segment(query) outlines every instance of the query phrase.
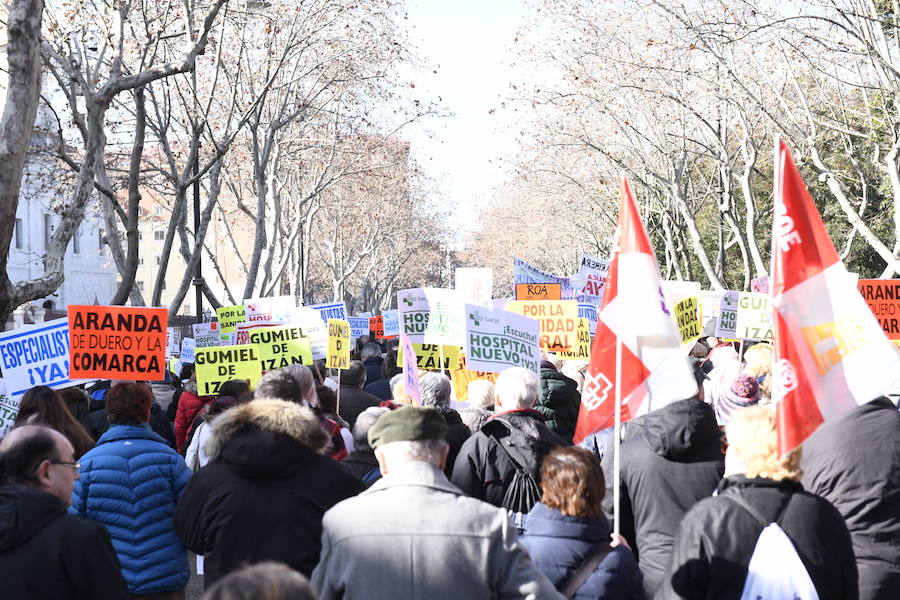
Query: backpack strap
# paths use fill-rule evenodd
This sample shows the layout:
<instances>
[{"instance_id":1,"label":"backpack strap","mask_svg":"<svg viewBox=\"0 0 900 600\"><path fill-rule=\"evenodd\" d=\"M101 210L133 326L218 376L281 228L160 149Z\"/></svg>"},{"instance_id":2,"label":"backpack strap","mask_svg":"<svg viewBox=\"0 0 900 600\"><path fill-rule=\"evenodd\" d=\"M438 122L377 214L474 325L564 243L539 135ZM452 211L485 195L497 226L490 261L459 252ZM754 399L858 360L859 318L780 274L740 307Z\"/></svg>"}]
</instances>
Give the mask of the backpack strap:
<instances>
[{"instance_id":1,"label":"backpack strap","mask_svg":"<svg viewBox=\"0 0 900 600\"><path fill-rule=\"evenodd\" d=\"M517 471L521 471L528 472L521 463L521 461L515 459L510 451L506 447L503 440L499 437L491 434L487 432L493 440L494 439L498 446ZM492 420L502 424L507 428L510 435L511 435L513 431L521 432L506 420L494 417Z\"/></svg>"},{"instance_id":2,"label":"backpack strap","mask_svg":"<svg viewBox=\"0 0 900 600\"><path fill-rule=\"evenodd\" d=\"M572 598L575 594L582 586L588 578L597 568L605 557L613 549L607 541L601 541L585 556L581 564L563 583L558 589L567 598Z\"/></svg>"},{"instance_id":3,"label":"backpack strap","mask_svg":"<svg viewBox=\"0 0 900 600\"><path fill-rule=\"evenodd\" d=\"M764 518L759 511L749 504L743 497L738 494L734 494L726 496L726 497L743 508L747 512L757 520L764 528L774 522L780 526L783 517L787 510L793 496L792 494L778 512L777 517L773 520L769 520Z\"/></svg>"}]
</instances>

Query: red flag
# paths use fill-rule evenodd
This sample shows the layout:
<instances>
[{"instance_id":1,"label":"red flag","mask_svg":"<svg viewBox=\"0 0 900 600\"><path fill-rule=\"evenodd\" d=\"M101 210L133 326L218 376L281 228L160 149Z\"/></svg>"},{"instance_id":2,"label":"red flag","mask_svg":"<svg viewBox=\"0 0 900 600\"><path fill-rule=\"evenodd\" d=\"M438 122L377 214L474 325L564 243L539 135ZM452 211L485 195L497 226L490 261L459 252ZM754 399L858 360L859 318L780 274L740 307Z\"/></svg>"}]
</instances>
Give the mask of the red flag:
<instances>
[{"instance_id":1,"label":"red flag","mask_svg":"<svg viewBox=\"0 0 900 600\"><path fill-rule=\"evenodd\" d=\"M900 358L856 288L855 282L841 262L787 147L780 139L776 146L774 202L772 292L775 323L775 360L772 373L772 395L777 407L780 452L786 453L799 445L824 421L881 395L897 377Z\"/></svg>"},{"instance_id":2,"label":"red flag","mask_svg":"<svg viewBox=\"0 0 900 600\"><path fill-rule=\"evenodd\" d=\"M616 385L621 385L622 422L669 403L695 396L698 388L682 350L678 330L665 302L656 260L626 179L622 183L616 248L610 265L589 366L582 393L582 400L574 439L577 444L587 435L612 425L614 421ZM616 378L616 344L622 345L621 383Z\"/></svg>"}]
</instances>

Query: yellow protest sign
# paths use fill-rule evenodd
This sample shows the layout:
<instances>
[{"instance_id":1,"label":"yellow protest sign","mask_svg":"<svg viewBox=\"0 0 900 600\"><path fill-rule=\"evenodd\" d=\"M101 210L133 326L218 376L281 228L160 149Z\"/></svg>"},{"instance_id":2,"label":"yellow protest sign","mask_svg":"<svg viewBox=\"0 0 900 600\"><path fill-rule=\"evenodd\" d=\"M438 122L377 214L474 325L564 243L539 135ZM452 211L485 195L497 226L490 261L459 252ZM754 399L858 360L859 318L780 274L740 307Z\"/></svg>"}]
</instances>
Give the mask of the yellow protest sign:
<instances>
[{"instance_id":1,"label":"yellow protest sign","mask_svg":"<svg viewBox=\"0 0 900 600\"><path fill-rule=\"evenodd\" d=\"M568 360L589 360L590 356L591 342L590 327L588 319L584 318L578 318L577 339L577 344L569 351L563 351L558 353L558 357Z\"/></svg>"},{"instance_id":2,"label":"yellow protest sign","mask_svg":"<svg viewBox=\"0 0 900 600\"><path fill-rule=\"evenodd\" d=\"M459 368L461 348L455 346L431 344L411 344L416 354L417 364L418 368L424 370L441 370L441 349L443 349L443 369L447 370ZM403 353L402 346L398 346L397 364L401 364L403 357Z\"/></svg>"},{"instance_id":3,"label":"yellow protest sign","mask_svg":"<svg viewBox=\"0 0 900 600\"><path fill-rule=\"evenodd\" d=\"M220 385L230 380L241 379L249 381L251 387L255 386L262 374L259 348L254 345L241 345L237 346L220 346L197 348L195 352L195 370L199 396L217 395Z\"/></svg>"},{"instance_id":4,"label":"yellow protest sign","mask_svg":"<svg viewBox=\"0 0 900 600\"><path fill-rule=\"evenodd\" d=\"M573 300L548 301L512 301L507 304L506 310L534 319L538 320L540 324L540 348L546 351L553 352L570 351L578 342L577 334L578 320L578 302Z\"/></svg>"},{"instance_id":5,"label":"yellow protest sign","mask_svg":"<svg viewBox=\"0 0 900 600\"><path fill-rule=\"evenodd\" d=\"M450 371L451 380L455 393L458 402L467 402L467 389L470 382L477 380L487 380L492 382L496 382L499 373L473 371L466 369L464 353L460 352L459 359L459 367Z\"/></svg>"},{"instance_id":6,"label":"yellow protest sign","mask_svg":"<svg viewBox=\"0 0 900 600\"><path fill-rule=\"evenodd\" d=\"M701 318L699 297L692 296L675 303L674 307L676 323L677 323L682 343L686 343L694 341L700 337L701 327Z\"/></svg>"},{"instance_id":7,"label":"yellow protest sign","mask_svg":"<svg viewBox=\"0 0 900 600\"><path fill-rule=\"evenodd\" d=\"M771 297L767 294L740 292L738 296L738 306L735 330L735 337L739 339L773 341L774 325L772 316Z\"/></svg>"},{"instance_id":8,"label":"yellow protest sign","mask_svg":"<svg viewBox=\"0 0 900 600\"><path fill-rule=\"evenodd\" d=\"M262 371L267 371L284 367L293 364L313 365L313 360L310 340L304 336L300 326L282 326L259 328L250 330L249 335L250 343L259 346Z\"/></svg>"},{"instance_id":9,"label":"yellow protest sign","mask_svg":"<svg viewBox=\"0 0 900 600\"><path fill-rule=\"evenodd\" d=\"M227 306L216 308L216 314L220 332L225 333L235 332L237 324L246 321L245 310L244 305L236 305L234 306Z\"/></svg>"},{"instance_id":10,"label":"yellow protest sign","mask_svg":"<svg viewBox=\"0 0 900 600\"><path fill-rule=\"evenodd\" d=\"M326 356L326 367L330 368L345 369L349 368L350 360L350 325L348 321L339 319L328 319L328 350Z\"/></svg>"}]
</instances>

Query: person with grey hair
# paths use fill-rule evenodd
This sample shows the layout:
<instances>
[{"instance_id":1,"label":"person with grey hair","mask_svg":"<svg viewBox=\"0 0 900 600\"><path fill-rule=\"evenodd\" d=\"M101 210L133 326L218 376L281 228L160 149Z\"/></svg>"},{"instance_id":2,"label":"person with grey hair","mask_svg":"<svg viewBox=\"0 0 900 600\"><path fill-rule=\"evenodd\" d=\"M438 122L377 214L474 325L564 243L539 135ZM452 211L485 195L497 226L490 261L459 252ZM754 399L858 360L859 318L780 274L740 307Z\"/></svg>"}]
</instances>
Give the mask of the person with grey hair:
<instances>
[{"instance_id":1,"label":"person with grey hair","mask_svg":"<svg viewBox=\"0 0 900 600\"><path fill-rule=\"evenodd\" d=\"M365 367L366 371L366 387L367 387L383 379L384 377L383 369L384 363L381 346L374 342L370 342L362 346L359 355L359 359Z\"/></svg>"},{"instance_id":2,"label":"person with grey hair","mask_svg":"<svg viewBox=\"0 0 900 600\"><path fill-rule=\"evenodd\" d=\"M434 372L428 372L419 379L419 392L421 405L433 407L439 410L447 425L447 432L446 439L450 448L444 473L450 478L454 462L462 446L471 434L469 427L464 423L459 413L450 407L452 390L452 385L450 379L442 373Z\"/></svg>"},{"instance_id":3,"label":"person with grey hair","mask_svg":"<svg viewBox=\"0 0 900 600\"><path fill-rule=\"evenodd\" d=\"M303 405L303 398L300 386L296 379L290 374L282 369L276 369L265 372L259 380L254 391L254 398L276 399Z\"/></svg>"},{"instance_id":4,"label":"person with grey hair","mask_svg":"<svg viewBox=\"0 0 900 600\"><path fill-rule=\"evenodd\" d=\"M484 425L465 442L453 466L451 482L469 495L507 509L519 519L530 510L537 498L515 499L506 498L507 492L520 470L530 474L536 484L540 484L540 468L543 457L557 447L571 444L551 431L544 423L542 415L532 408L538 399L539 381L536 372L520 367L505 369L498 377L495 385L496 399L496 412Z\"/></svg>"},{"instance_id":5,"label":"person with grey hair","mask_svg":"<svg viewBox=\"0 0 900 600\"><path fill-rule=\"evenodd\" d=\"M312 576L312 583L319 590L320 600L335 600L339 598L481 598L485 597L557 600L563 598L536 568L520 543L504 511L463 495L443 474L449 446L445 440L446 423L435 408L405 406L381 416L367 434L384 477L363 493L335 505L323 518L321 559Z\"/></svg>"},{"instance_id":6,"label":"person with grey hair","mask_svg":"<svg viewBox=\"0 0 900 600\"><path fill-rule=\"evenodd\" d=\"M369 407L359 415L353 429L353 438L355 449L340 464L352 474L361 479L368 487L382 477L378 463L373 450L369 444L367 438L368 433L371 428L381 416L390 411L387 407Z\"/></svg>"},{"instance_id":7,"label":"person with grey hair","mask_svg":"<svg viewBox=\"0 0 900 600\"><path fill-rule=\"evenodd\" d=\"M493 381L480 379L469 382L467 389L467 397L468 405L457 409L461 418L473 434L477 432L491 416L495 403L495 393Z\"/></svg>"}]
</instances>

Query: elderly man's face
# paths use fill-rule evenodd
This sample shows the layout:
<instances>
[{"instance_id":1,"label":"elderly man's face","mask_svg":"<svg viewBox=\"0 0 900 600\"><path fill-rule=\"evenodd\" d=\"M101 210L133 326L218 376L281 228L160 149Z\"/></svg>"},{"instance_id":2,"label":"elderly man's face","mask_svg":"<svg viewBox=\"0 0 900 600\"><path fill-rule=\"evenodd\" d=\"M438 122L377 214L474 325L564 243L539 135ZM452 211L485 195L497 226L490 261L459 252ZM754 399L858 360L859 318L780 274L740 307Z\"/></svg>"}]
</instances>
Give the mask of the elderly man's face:
<instances>
[{"instance_id":1,"label":"elderly man's face","mask_svg":"<svg viewBox=\"0 0 900 600\"><path fill-rule=\"evenodd\" d=\"M71 503L75 481L80 477L78 469L75 465L74 450L71 444L63 435L56 437L57 445L57 460L45 460L38 468L38 478L41 489L57 497L68 507Z\"/></svg>"}]
</instances>

